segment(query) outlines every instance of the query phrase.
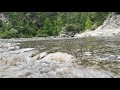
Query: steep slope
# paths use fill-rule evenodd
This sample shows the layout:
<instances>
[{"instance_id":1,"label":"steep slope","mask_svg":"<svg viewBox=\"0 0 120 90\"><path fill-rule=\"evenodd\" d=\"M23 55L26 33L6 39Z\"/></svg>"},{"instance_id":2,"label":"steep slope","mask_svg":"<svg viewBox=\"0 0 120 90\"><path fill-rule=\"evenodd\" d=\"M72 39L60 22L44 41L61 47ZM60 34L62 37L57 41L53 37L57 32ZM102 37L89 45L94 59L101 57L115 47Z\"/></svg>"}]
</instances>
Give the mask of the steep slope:
<instances>
[{"instance_id":1,"label":"steep slope","mask_svg":"<svg viewBox=\"0 0 120 90\"><path fill-rule=\"evenodd\" d=\"M117 12L113 12L115 13L111 13L113 14L107 18L108 19L104 21L103 25L99 26L96 30L92 31L87 31L81 34L76 35L76 37L86 37L90 36L99 37L110 37L119 36L120 34L120 14Z\"/></svg>"},{"instance_id":2,"label":"steep slope","mask_svg":"<svg viewBox=\"0 0 120 90\"><path fill-rule=\"evenodd\" d=\"M120 29L120 14L118 13L113 13L111 17L110 15L106 21L105 19L105 21L102 26L101 26L97 29L95 30L103 30L112 29L110 30Z\"/></svg>"}]
</instances>

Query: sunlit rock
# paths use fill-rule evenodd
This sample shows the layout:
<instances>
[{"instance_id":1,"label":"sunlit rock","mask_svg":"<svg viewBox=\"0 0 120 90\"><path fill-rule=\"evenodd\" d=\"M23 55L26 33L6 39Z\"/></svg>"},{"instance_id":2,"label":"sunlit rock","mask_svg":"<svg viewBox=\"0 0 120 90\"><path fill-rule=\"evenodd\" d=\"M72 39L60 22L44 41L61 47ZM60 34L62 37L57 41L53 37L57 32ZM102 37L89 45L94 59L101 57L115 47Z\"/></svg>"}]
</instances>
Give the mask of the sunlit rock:
<instances>
[{"instance_id":1,"label":"sunlit rock","mask_svg":"<svg viewBox=\"0 0 120 90\"><path fill-rule=\"evenodd\" d=\"M74 60L75 59L72 55L65 53L57 52L55 53L51 53L47 55L47 56L42 59L44 60L48 60L60 62L70 62Z\"/></svg>"}]
</instances>

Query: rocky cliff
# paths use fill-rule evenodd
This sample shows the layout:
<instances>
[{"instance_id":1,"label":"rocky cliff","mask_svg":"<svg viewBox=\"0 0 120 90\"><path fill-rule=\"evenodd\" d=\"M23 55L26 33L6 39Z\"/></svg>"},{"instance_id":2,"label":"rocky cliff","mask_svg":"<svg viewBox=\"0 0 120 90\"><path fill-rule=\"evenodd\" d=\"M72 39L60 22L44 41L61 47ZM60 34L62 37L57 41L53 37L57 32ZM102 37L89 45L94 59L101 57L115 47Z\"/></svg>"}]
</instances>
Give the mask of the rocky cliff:
<instances>
[{"instance_id":1,"label":"rocky cliff","mask_svg":"<svg viewBox=\"0 0 120 90\"><path fill-rule=\"evenodd\" d=\"M120 13L118 12L113 12L115 13L112 13L112 15L108 17L108 19L104 21L106 22L102 23L104 24L95 30L103 30L112 29L110 30L120 29Z\"/></svg>"},{"instance_id":2,"label":"rocky cliff","mask_svg":"<svg viewBox=\"0 0 120 90\"><path fill-rule=\"evenodd\" d=\"M6 22L7 19L4 13L0 12L0 21L5 22Z\"/></svg>"},{"instance_id":3,"label":"rocky cliff","mask_svg":"<svg viewBox=\"0 0 120 90\"><path fill-rule=\"evenodd\" d=\"M96 30L92 31L87 31L81 34L75 35L77 37L86 37L90 36L97 37L113 37L120 36L120 13L119 12L116 12L112 13L112 15L109 15L107 19L107 20L104 21L103 25L99 26Z\"/></svg>"}]
</instances>

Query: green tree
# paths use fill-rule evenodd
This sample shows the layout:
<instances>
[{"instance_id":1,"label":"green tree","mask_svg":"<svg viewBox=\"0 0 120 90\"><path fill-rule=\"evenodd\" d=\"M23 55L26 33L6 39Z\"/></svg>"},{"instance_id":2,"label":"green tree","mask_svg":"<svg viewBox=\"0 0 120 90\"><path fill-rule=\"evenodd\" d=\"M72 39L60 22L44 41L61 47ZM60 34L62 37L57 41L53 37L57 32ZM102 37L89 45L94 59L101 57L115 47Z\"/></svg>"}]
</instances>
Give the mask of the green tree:
<instances>
[{"instance_id":1,"label":"green tree","mask_svg":"<svg viewBox=\"0 0 120 90\"><path fill-rule=\"evenodd\" d=\"M10 32L11 28L13 28L17 30L19 34L18 36L21 37L29 37L33 36L33 37L37 35L38 36L49 36L53 35L55 36L59 35L59 32L61 32L61 28L63 27L67 27L65 26L68 25L69 28L71 28L73 27L69 27L70 24L74 24L75 25L80 29L78 30L83 32L87 29L91 29L91 27L93 31L95 29L103 23L106 18L107 20L108 15L109 15L113 12L4 12L4 13L7 18L8 19L6 23L0 23L0 33L2 36L3 38L6 34L6 33ZM73 30L75 28L74 26ZM2 35L3 34L5 35Z\"/></svg>"},{"instance_id":2,"label":"green tree","mask_svg":"<svg viewBox=\"0 0 120 90\"><path fill-rule=\"evenodd\" d=\"M56 21L55 19L54 22L54 26L53 35L56 36L57 35L58 36L62 29L63 23L63 22L60 16L58 16Z\"/></svg>"},{"instance_id":3,"label":"green tree","mask_svg":"<svg viewBox=\"0 0 120 90\"><path fill-rule=\"evenodd\" d=\"M92 27L92 22L89 17L86 22L86 27L84 28L89 29Z\"/></svg>"},{"instance_id":4,"label":"green tree","mask_svg":"<svg viewBox=\"0 0 120 90\"><path fill-rule=\"evenodd\" d=\"M17 37L18 35L18 30L14 29L15 28L11 28L9 32L9 35L12 37Z\"/></svg>"},{"instance_id":5,"label":"green tree","mask_svg":"<svg viewBox=\"0 0 120 90\"><path fill-rule=\"evenodd\" d=\"M4 27L4 31L8 31L14 26L11 24L12 23L8 21L4 24L3 29Z\"/></svg>"},{"instance_id":6,"label":"green tree","mask_svg":"<svg viewBox=\"0 0 120 90\"><path fill-rule=\"evenodd\" d=\"M53 26L49 18L46 18L44 22L44 27L43 28L44 32L51 36L53 35Z\"/></svg>"},{"instance_id":7,"label":"green tree","mask_svg":"<svg viewBox=\"0 0 120 90\"><path fill-rule=\"evenodd\" d=\"M79 32L79 27L77 25L73 24L68 24L67 26L66 24L65 31L66 32L74 31L72 32L76 31Z\"/></svg>"}]
</instances>

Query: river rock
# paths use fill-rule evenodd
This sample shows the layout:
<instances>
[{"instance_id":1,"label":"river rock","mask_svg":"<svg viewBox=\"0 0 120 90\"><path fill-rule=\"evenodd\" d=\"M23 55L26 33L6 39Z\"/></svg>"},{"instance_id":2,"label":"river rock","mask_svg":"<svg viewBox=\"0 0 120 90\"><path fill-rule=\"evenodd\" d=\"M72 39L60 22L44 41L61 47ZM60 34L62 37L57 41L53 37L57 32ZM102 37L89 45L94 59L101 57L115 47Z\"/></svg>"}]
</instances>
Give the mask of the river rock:
<instances>
[{"instance_id":1,"label":"river rock","mask_svg":"<svg viewBox=\"0 0 120 90\"><path fill-rule=\"evenodd\" d=\"M43 52L41 53L36 56L37 60L44 58L47 54L47 52Z\"/></svg>"},{"instance_id":2,"label":"river rock","mask_svg":"<svg viewBox=\"0 0 120 90\"><path fill-rule=\"evenodd\" d=\"M59 52L55 52L57 53L52 53L48 54L45 58L42 59L48 60L62 62L70 62L74 60L75 59L72 55L65 53Z\"/></svg>"},{"instance_id":3,"label":"river rock","mask_svg":"<svg viewBox=\"0 0 120 90\"><path fill-rule=\"evenodd\" d=\"M91 56L92 54L92 52L84 52L84 54L82 55L87 56Z\"/></svg>"}]
</instances>

